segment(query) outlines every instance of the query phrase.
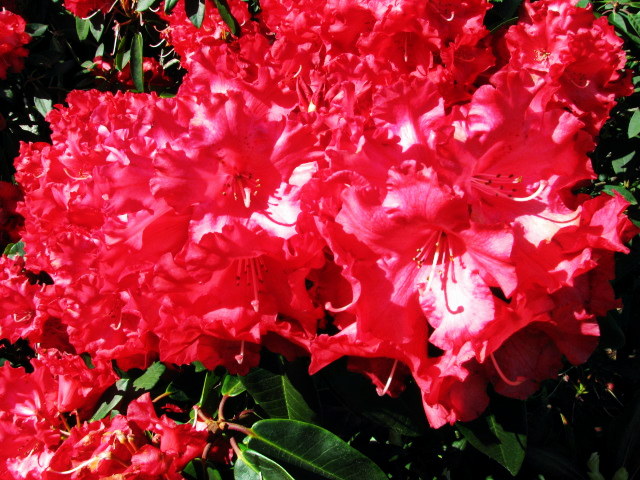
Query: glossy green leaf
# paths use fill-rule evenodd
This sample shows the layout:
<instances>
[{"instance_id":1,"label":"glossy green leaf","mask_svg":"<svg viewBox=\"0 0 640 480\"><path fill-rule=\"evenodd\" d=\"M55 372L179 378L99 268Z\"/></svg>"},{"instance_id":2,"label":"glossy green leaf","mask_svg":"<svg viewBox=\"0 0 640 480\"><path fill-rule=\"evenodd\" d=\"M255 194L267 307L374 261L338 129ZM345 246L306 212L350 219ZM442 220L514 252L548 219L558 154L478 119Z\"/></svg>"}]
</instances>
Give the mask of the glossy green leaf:
<instances>
[{"instance_id":1,"label":"glossy green leaf","mask_svg":"<svg viewBox=\"0 0 640 480\"><path fill-rule=\"evenodd\" d=\"M640 110L636 110L633 114L629 122L628 128L627 130L628 138L634 137L640 133Z\"/></svg>"},{"instance_id":2,"label":"glossy green leaf","mask_svg":"<svg viewBox=\"0 0 640 480\"><path fill-rule=\"evenodd\" d=\"M512 418L502 417L489 413L472 422L457 424L458 429L471 445L506 468L512 475L516 475L520 469L525 458L527 438L525 434L521 433L522 429L519 420L514 421L514 417L519 417L514 408L504 413ZM524 413L521 419L524 423Z\"/></svg>"},{"instance_id":3,"label":"glossy green leaf","mask_svg":"<svg viewBox=\"0 0 640 480\"><path fill-rule=\"evenodd\" d=\"M636 14L630 14L626 16L626 19L629 23L635 32L636 34L640 35L640 16L637 12Z\"/></svg>"},{"instance_id":4,"label":"glossy green leaf","mask_svg":"<svg viewBox=\"0 0 640 480\"><path fill-rule=\"evenodd\" d=\"M170 13L177 3L178 0L165 0L164 5L164 9L165 13Z\"/></svg>"},{"instance_id":5,"label":"glossy green leaf","mask_svg":"<svg viewBox=\"0 0 640 480\"><path fill-rule=\"evenodd\" d=\"M239 377L235 375L226 375L223 380L221 390L221 394L227 396L233 397L241 394L246 390Z\"/></svg>"},{"instance_id":6,"label":"glossy green leaf","mask_svg":"<svg viewBox=\"0 0 640 480\"><path fill-rule=\"evenodd\" d=\"M24 245L23 241L17 241L19 242L8 244L5 248L3 254L12 259L16 256L25 256Z\"/></svg>"},{"instance_id":7,"label":"glossy green leaf","mask_svg":"<svg viewBox=\"0 0 640 480\"><path fill-rule=\"evenodd\" d=\"M240 36L240 25L232 14L228 4L226 0L214 0L215 5L218 10L223 21L227 24L229 28L231 33L235 36Z\"/></svg>"},{"instance_id":8,"label":"glossy green leaf","mask_svg":"<svg viewBox=\"0 0 640 480\"><path fill-rule=\"evenodd\" d=\"M637 201L632 193L621 185L606 185L603 189L604 192L612 196L615 196L616 192L623 196L630 204L635 205L637 204Z\"/></svg>"},{"instance_id":9,"label":"glossy green leaf","mask_svg":"<svg viewBox=\"0 0 640 480\"><path fill-rule=\"evenodd\" d=\"M91 21L87 19L83 19L79 17L75 17L75 21L76 33L80 41L84 41L87 37L90 31Z\"/></svg>"},{"instance_id":10,"label":"glossy green leaf","mask_svg":"<svg viewBox=\"0 0 640 480\"><path fill-rule=\"evenodd\" d=\"M185 11L191 23L198 28L200 28L202 24L204 18L205 8L205 0L185 0Z\"/></svg>"},{"instance_id":11,"label":"glossy green leaf","mask_svg":"<svg viewBox=\"0 0 640 480\"><path fill-rule=\"evenodd\" d=\"M154 362L142 375L133 382L133 387L137 390L151 390L157 383L162 375L166 370L166 366L160 362Z\"/></svg>"},{"instance_id":12,"label":"glossy green leaf","mask_svg":"<svg viewBox=\"0 0 640 480\"><path fill-rule=\"evenodd\" d=\"M143 40L141 32L138 32L133 35L131 46L131 73L134 84L137 91L142 92L144 91L144 82L143 59Z\"/></svg>"},{"instance_id":13,"label":"glossy green leaf","mask_svg":"<svg viewBox=\"0 0 640 480\"><path fill-rule=\"evenodd\" d=\"M207 371L203 385L200 398L197 404L206 411L209 412L215 411L215 405L218 398L218 394L215 388L221 377L213 371Z\"/></svg>"},{"instance_id":14,"label":"glossy green leaf","mask_svg":"<svg viewBox=\"0 0 640 480\"><path fill-rule=\"evenodd\" d=\"M237 480L295 480L281 465L259 453L251 450L245 450L235 463L234 468L234 479Z\"/></svg>"},{"instance_id":15,"label":"glossy green leaf","mask_svg":"<svg viewBox=\"0 0 640 480\"><path fill-rule=\"evenodd\" d=\"M117 70L120 71L129 63L130 59L130 54L131 56L130 50L126 49L126 37L122 37L119 41L117 46L114 60L114 64Z\"/></svg>"},{"instance_id":16,"label":"glossy green leaf","mask_svg":"<svg viewBox=\"0 0 640 480\"><path fill-rule=\"evenodd\" d=\"M632 152L620 158L611 161L612 168L614 173L618 174L622 173L629 162L633 159L637 152Z\"/></svg>"},{"instance_id":17,"label":"glossy green leaf","mask_svg":"<svg viewBox=\"0 0 640 480\"><path fill-rule=\"evenodd\" d=\"M138 0L136 6L136 11L140 12L144 11L148 9L154 4L156 0Z\"/></svg>"},{"instance_id":18,"label":"glossy green leaf","mask_svg":"<svg viewBox=\"0 0 640 480\"><path fill-rule=\"evenodd\" d=\"M298 390L296 390L285 374L277 374L265 369L259 368L254 368L245 376L240 378L240 380L257 403L264 409L267 414L273 418L285 418L304 421L312 421L315 415Z\"/></svg>"},{"instance_id":19,"label":"glossy green leaf","mask_svg":"<svg viewBox=\"0 0 640 480\"><path fill-rule=\"evenodd\" d=\"M253 436L247 437L247 445L252 449L281 463L289 464L331 480L384 480L388 478L375 463L332 433L315 425L294 420L282 419L269 419L256 422L252 427Z\"/></svg>"}]
</instances>

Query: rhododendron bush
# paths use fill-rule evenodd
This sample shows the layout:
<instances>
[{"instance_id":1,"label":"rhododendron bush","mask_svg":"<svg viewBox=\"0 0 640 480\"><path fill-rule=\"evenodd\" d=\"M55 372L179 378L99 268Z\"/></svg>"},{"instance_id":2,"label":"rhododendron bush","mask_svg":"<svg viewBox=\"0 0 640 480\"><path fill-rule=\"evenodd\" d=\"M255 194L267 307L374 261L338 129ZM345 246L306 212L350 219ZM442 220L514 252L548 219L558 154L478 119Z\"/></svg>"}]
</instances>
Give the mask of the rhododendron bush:
<instances>
[{"instance_id":1,"label":"rhododendron bush","mask_svg":"<svg viewBox=\"0 0 640 480\"><path fill-rule=\"evenodd\" d=\"M63 5L75 16L78 40L113 35L83 67L98 89L72 89L63 103L39 102L51 131L49 139L25 137L15 161L15 184L1 184L0 225L7 254L1 260L0 336L11 346L28 340L34 357L26 367L0 366L0 436L8 446L0 453L1 478L219 478L221 465L233 465L235 478L387 478L381 469L341 439L318 425L312 401L266 365L297 365L317 379L331 371L380 396L419 399L431 428L476 420L496 396L525 400L566 365L585 363L599 343L598 318L621 306L612 287L615 253L625 253L637 229L625 214L634 196L620 188L590 195L588 187L596 178L590 156L617 100L634 92L622 43L605 15L597 18L591 6L568 0L525 1L512 24L491 30L484 23L493 6L486 1L313 1L211 2L66 0ZM17 25L0 33L0 61L18 71L28 37L17 14L1 12ZM524 457L520 451L497 460L515 475ZM171 88L178 57L186 72L174 92ZM463 436L476 447L479 437L461 423ZM185 378L198 378L197 393L190 391ZM504 443L504 431L492 431Z\"/></svg>"}]
</instances>

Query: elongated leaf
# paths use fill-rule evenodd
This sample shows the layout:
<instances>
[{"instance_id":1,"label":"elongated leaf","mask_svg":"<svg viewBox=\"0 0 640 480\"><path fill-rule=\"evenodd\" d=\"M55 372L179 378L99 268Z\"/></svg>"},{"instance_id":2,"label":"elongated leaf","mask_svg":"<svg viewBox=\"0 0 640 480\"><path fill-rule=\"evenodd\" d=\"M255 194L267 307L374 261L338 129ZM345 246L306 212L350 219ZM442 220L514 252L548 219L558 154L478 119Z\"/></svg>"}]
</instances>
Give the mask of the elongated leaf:
<instances>
[{"instance_id":1,"label":"elongated leaf","mask_svg":"<svg viewBox=\"0 0 640 480\"><path fill-rule=\"evenodd\" d=\"M154 4L156 0L138 0L137 4L136 5L136 11L140 12L144 11L148 9Z\"/></svg>"},{"instance_id":2,"label":"elongated leaf","mask_svg":"<svg viewBox=\"0 0 640 480\"><path fill-rule=\"evenodd\" d=\"M166 366L160 362L154 362L142 375L133 382L133 387L138 390L151 390L155 386L166 369Z\"/></svg>"},{"instance_id":3,"label":"elongated leaf","mask_svg":"<svg viewBox=\"0 0 640 480\"><path fill-rule=\"evenodd\" d=\"M640 133L640 110L636 110L632 116L629 123L627 132L628 134L628 138L634 137Z\"/></svg>"},{"instance_id":4,"label":"elongated leaf","mask_svg":"<svg viewBox=\"0 0 640 480\"><path fill-rule=\"evenodd\" d=\"M606 185L603 189L604 192L614 197L616 192L623 196L630 204L635 205L637 204L637 201L632 193L621 185Z\"/></svg>"},{"instance_id":5,"label":"elongated leaf","mask_svg":"<svg viewBox=\"0 0 640 480\"><path fill-rule=\"evenodd\" d=\"M144 74L143 69L143 41L141 32L136 32L133 37L131 47L131 73L134 84L137 91L142 92L144 91L144 83L143 78Z\"/></svg>"},{"instance_id":6,"label":"elongated leaf","mask_svg":"<svg viewBox=\"0 0 640 480\"><path fill-rule=\"evenodd\" d=\"M119 41L116 50L115 60L114 63L117 70L120 71L129 63L130 59L130 50L126 50L126 37L122 37Z\"/></svg>"},{"instance_id":7,"label":"elongated leaf","mask_svg":"<svg viewBox=\"0 0 640 480\"><path fill-rule=\"evenodd\" d=\"M37 23L29 23L26 27L26 31L33 37L37 37L43 35L47 30L49 25Z\"/></svg>"},{"instance_id":8,"label":"elongated leaf","mask_svg":"<svg viewBox=\"0 0 640 480\"><path fill-rule=\"evenodd\" d=\"M178 0L165 0L164 7L165 14L166 13L170 13L177 3Z\"/></svg>"},{"instance_id":9,"label":"elongated leaf","mask_svg":"<svg viewBox=\"0 0 640 480\"><path fill-rule=\"evenodd\" d=\"M232 397L239 395L246 390L239 377L234 375L228 375L224 378L221 389L221 394Z\"/></svg>"},{"instance_id":10,"label":"elongated leaf","mask_svg":"<svg viewBox=\"0 0 640 480\"><path fill-rule=\"evenodd\" d=\"M302 396L294 387L286 375L274 373L268 370L260 368L256 368L244 377L240 377L240 380L257 403L273 418L286 418L304 421L312 421L315 415Z\"/></svg>"},{"instance_id":11,"label":"elongated leaf","mask_svg":"<svg viewBox=\"0 0 640 480\"><path fill-rule=\"evenodd\" d=\"M75 24L77 36L80 41L84 41L87 37L90 31L91 21L87 19L83 19L75 16Z\"/></svg>"},{"instance_id":12,"label":"elongated leaf","mask_svg":"<svg viewBox=\"0 0 640 480\"><path fill-rule=\"evenodd\" d=\"M115 390L123 393L116 393L113 397L109 402L103 402L90 420L90 421L94 421L99 420L103 418L113 410L120 402L124 397L124 392L126 392L129 386L130 378L120 378L115 384Z\"/></svg>"},{"instance_id":13,"label":"elongated leaf","mask_svg":"<svg viewBox=\"0 0 640 480\"><path fill-rule=\"evenodd\" d=\"M640 14L636 13L637 14L628 14L626 18L632 27L636 34L640 35Z\"/></svg>"},{"instance_id":14,"label":"elongated leaf","mask_svg":"<svg viewBox=\"0 0 640 480\"><path fill-rule=\"evenodd\" d=\"M205 10L205 0L185 0L185 11L188 17L192 24L198 28L200 28L202 24L204 18Z\"/></svg>"},{"instance_id":15,"label":"elongated leaf","mask_svg":"<svg viewBox=\"0 0 640 480\"><path fill-rule=\"evenodd\" d=\"M233 35L238 36L240 35L240 25L232 14L228 4L226 0L214 0L216 6L224 22L228 25L230 30Z\"/></svg>"},{"instance_id":16,"label":"elongated leaf","mask_svg":"<svg viewBox=\"0 0 640 480\"><path fill-rule=\"evenodd\" d=\"M518 424L516 429L505 425L513 419L499 419L493 414L486 414L477 420L467 423L458 423L457 427L471 445L486 455L495 460L507 469L512 475L516 475L520 469L525 457L527 436L521 432ZM514 412L506 412L510 415Z\"/></svg>"},{"instance_id":17,"label":"elongated leaf","mask_svg":"<svg viewBox=\"0 0 640 480\"><path fill-rule=\"evenodd\" d=\"M245 450L234 465L234 480L295 480L282 466L270 459L257 452L250 450Z\"/></svg>"},{"instance_id":18,"label":"elongated leaf","mask_svg":"<svg viewBox=\"0 0 640 480\"><path fill-rule=\"evenodd\" d=\"M96 421L100 420L108 415L120 402L124 396L120 394L116 394L109 402L103 402L100 406L96 411L90 420L91 421Z\"/></svg>"},{"instance_id":19,"label":"elongated leaf","mask_svg":"<svg viewBox=\"0 0 640 480\"><path fill-rule=\"evenodd\" d=\"M253 436L247 438L247 443L250 448L278 461L287 463L299 468L316 474L331 480L384 480L388 478L377 465L332 433L315 425L294 420L280 419L269 419L256 422L252 427Z\"/></svg>"},{"instance_id":20,"label":"elongated leaf","mask_svg":"<svg viewBox=\"0 0 640 480\"><path fill-rule=\"evenodd\" d=\"M220 380L220 376L213 371L207 371L200 398L198 403L205 411L210 412L215 410L215 404L218 397L217 392L214 387L218 382Z\"/></svg>"}]
</instances>

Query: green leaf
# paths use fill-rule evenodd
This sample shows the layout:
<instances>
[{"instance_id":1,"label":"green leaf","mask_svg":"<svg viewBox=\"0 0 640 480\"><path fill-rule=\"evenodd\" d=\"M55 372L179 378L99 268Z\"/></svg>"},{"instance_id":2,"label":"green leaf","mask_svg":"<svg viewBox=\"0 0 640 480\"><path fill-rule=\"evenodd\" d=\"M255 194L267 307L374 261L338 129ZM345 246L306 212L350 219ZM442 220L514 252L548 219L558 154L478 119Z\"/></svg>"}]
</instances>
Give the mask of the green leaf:
<instances>
[{"instance_id":1,"label":"green leaf","mask_svg":"<svg viewBox=\"0 0 640 480\"><path fill-rule=\"evenodd\" d=\"M637 12L635 15L626 15L626 19L632 27L636 33L636 34L640 34L640 16Z\"/></svg>"},{"instance_id":2,"label":"green leaf","mask_svg":"<svg viewBox=\"0 0 640 480\"><path fill-rule=\"evenodd\" d=\"M36 109L44 118L53 107L53 102L51 98L41 97L43 98L34 97L34 105Z\"/></svg>"},{"instance_id":3,"label":"green leaf","mask_svg":"<svg viewBox=\"0 0 640 480\"><path fill-rule=\"evenodd\" d=\"M478 419L467 423L458 422L457 427L470 444L489 457L495 460L507 469L514 476L519 472L525 457L527 438L525 434L521 433L523 429L521 423L524 423L524 412L519 416L516 410L523 410L516 407L508 410L502 409L500 417L491 413L487 413ZM514 402L505 402L507 407Z\"/></svg>"},{"instance_id":4,"label":"green leaf","mask_svg":"<svg viewBox=\"0 0 640 480\"><path fill-rule=\"evenodd\" d=\"M92 361L90 354L86 352L82 353L80 356L87 367L87 368L91 369L95 369L96 368Z\"/></svg>"},{"instance_id":5,"label":"green leaf","mask_svg":"<svg viewBox=\"0 0 640 480\"><path fill-rule=\"evenodd\" d=\"M37 23L30 23L26 25L26 29L27 33L33 37L38 37L42 35L47 31L49 25Z\"/></svg>"},{"instance_id":6,"label":"green leaf","mask_svg":"<svg viewBox=\"0 0 640 480\"><path fill-rule=\"evenodd\" d=\"M81 18L79 17L75 17L75 24L77 36L80 41L84 41L87 37L90 31L91 24L91 20Z\"/></svg>"},{"instance_id":7,"label":"green leaf","mask_svg":"<svg viewBox=\"0 0 640 480\"><path fill-rule=\"evenodd\" d=\"M409 392L399 398L392 398L388 396L379 396L376 392L370 381L363 376L346 370L346 362L331 364L316 375L316 379L319 383L318 388L328 388L345 407L346 412L356 412L370 421L388 428L402 435L415 437L423 435L429 431L429 427L426 421L417 392Z\"/></svg>"},{"instance_id":8,"label":"green leaf","mask_svg":"<svg viewBox=\"0 0 640 480\"><path fill-rule=\"evenodd\" d=\"M5 255L11 259L15 258L15 256L25 256L24 246L24 242L18 240L18 242L7 245L3 253Z\"/></svg>"},{"instance_id":9,"label":"green leaf","mask_svg":"<svg viewBox=\"0 0 640 480\"><path fill-rule=\"evenodd\" d=\"M131 49L131 73L135 88L139 92L144 92L143 53L143 40L141 32L136 32L132 38Z\"/></svg>"},{"instance_id":10,"label":"green leaf","mask_svg":"<svg viewBox=\"0 0 640 480\"><path fill-rule=\"evenodd\" d=\"M257 452L250 450L245 450L235 463L234 468L234 479L237 480L295 480L281 465Z\"/></svg>"},{"instance_id":11,"label":"green leaf","mask_svg":"<svg viewBox=\"0 0 640 480\"><path fill-rule=\"evenodd\" d=\"M331 480L386 480L387 476L383 472L375 463L332 433L315 425L294 420L282 419L267 419L256 422L252 427L253 436L247 437L246 442L250 448L276 460L281 461Z\"/></svg>"},{"instance_id":12,"label":"green leaf","mask_svg":"<svg viewBox=\"0 0 640 480\"><path fill-rule=\"evenodd\" d=\"M122 37L118 43L115 56L114 63L117 70L120 71L129 63L131 52L125 49L126 41L126 37Z\"/></svg>"},{"instance_id":13,"label":"green leaf","mask_svg":"<svg viewBox=\"0 0 640 480\"><path fill-rule=\"evenodd\" d=\"M629 122L628 128L627 130L628 138L634 137L640 133L640 110L636 110L633 114Z\"/></svg>"},{"instance_id":14,"label":"green leaf","mask_svg":"<svg viewBox=\"0 0 640 480\"><path fill-rule=\"evenodd\" d=\"M208 412L215 411L215 401L218 396L214 387L220 379L220 375L218 375L213 371L207 371L200 398L198 403L204 410Z\"/></svg>"},{"instance_id":15,"label":"green leaf","mask_svg":"<svg viewBox=\"0 0 640 480\"><path fill-rule=\"evenodd\" d=\"M629 154L617 159L611 161L612 168L616 174L620 174L624 171L627 164L633 159L637 152L631 152Z\"/></svg>"},{"instance_id":16,"label":"green leaf","mask_svg":"<svg viewBox=\"0 0 640 480\"><path fill-rule=\"evenodd\" d=\"M104 31L105 26L107 22L101 21L95 17L93 17L90 22L90 32L93 37L96 41L99 41ZM104 50L104 44L99 46ZM102 52L101 54L95 56L102 56Z\"/></svg>"},{"instance_id":17,"label":"green leaf","mask_svg":"<svg viewBox=\"0 0 640 480\"><path fill-rule=\"evenodd\" d=\"M587 462L587 467L589 468L589 472L587 474L590 480L606 480L600 472L600 461L599 454L596 452L592 453L592 454Z\"/></svg>"},{"instance_id":18,"label":"green leaf","mask_svg":"<svg viewBox=\"0 0 640 480\"><path fill-rule=\"evenodd\" d=\"M148 9L154 4L156 0L138 0L136 6L136 11L140 12L144 11Z\"/></svg>"},{"instance_id":19,"label":"green leaf","mask_svg":"<svg viewBox=\"0 0 640 480\"><path fill-rule=\"evenodd\" d=\"M627 470L623 466L614 473L612 480L627 480L629 479L629 475Z\"/></svg>"},{"instance_id":20,"label":"green leaf","mask_svg":"<svg viewBox=\"0 0 640 480\"><path fill-rule=\"evenodd\" d=\"M156 385L162 375L166 370L166 366L160 362L154 362L142 375L133 382L133 387L137 390L145 390L149 391Z\"/></svg>"},{"instance_id":21,"label":"green leaf","mask_svg":"<svg viewBox=\"0 0 640 480\"><path fill-rule=\"evenodd\" d=\"M603 189L604 192L614 197L616 192L623 196L630 204L635 205L637 204L637 201L632 193L624 187L620 185L606 185Z\"/></svg>"},{"instance_id":22,"label":"green leaf","mask_svg":"<svg viewBox=\"0 0 640 480\"><path fill-rule=\"evenodd\" d=\"M259 0L241 0L247 3L247 7L250 14L252 15L256 15L260 13L261 12L261 8Z\"/></svg>"},{"instance_id":23,"label":"green leaf","mask_svg":"<svg viewBox=\"0 0 640 480\"><path fill-rule=\"evenodd\" d=\"M121 394L117 394L108 402L103 402L93 415L90 420L91 422L100 420L107 416L120 402L124 396Z\"/></svg>"},{"instance_id":24,"label":"green leaf","mask_svg":"<svg viewBox=\"0 0 640 480\"><path fill-rule=\"evenodd\" d=\"M199 361L195 361L191 364L193 364L196 373L207 371L207 368Z\"/></svg>"},{"instance_id":25,"label":"green leaf","mask_svg":"<svg viewBox=\"0 0 640 480\"><path fill-rule=\"evenodd\" d=\"M589 0L580 0L576 5L577 7L582 8L586 8L589 4Z\"/></svg>"},{"instance_id":26,"label":"green leaf","mask_svg":"<svg viewBox=\"0 0 640 480\"><path fill-rule=\"evenodd\" d=\"M274 373L268 370L260 368L254 368L245 376L240 378L240 380L257 403L264 409L267 414L273 418L285 418L304 421L312 421L316 415L307 404L300 393L294 387L286 375Z\"/></svg>"},{"instance_id":27,"label":"green leaf","mask_svg":"<svg viewBox=\"0 0 640 480\"><path fill-rule=\"evenodd\" d=\"M222 476L218 470L209 465L206 465L206 469L203 468L203 464L201 459L194 459L185 466L182 472L181 472L183 476L189 480L222 480Z\"/></svg>"},{"instance_id":28,"label":"green leaf","mask_svg":"<svg viewBox=\"0 0 640 480\"><path fill-rule=\"evenodd\" d=\"M228 374L224 377L221 389L221 394L226 396L233 397L239 395L245 391L246 389L238 376Z\"/></svg>"},{"instance_id":29,"label":"green leaf","mask_svg":"<svg viewBox=\"0 0 640 480\"><path fill-rule=\"evenodd\" d=\"M170 13L177 3L178 0L165 0L164 7L165 14L166 13Z\"/></svg>"},{"instance_id":30,"label":"green leaf","mask_svg":"<svg viewBox=\"0 0 640 480\"><path fill-rule=\"evenodd\" d=\"M200 28L202 24L204 18L205 8L205 0L185 0L185 11L188 17L191 22L196 28Z\"/></svg>"},{"instance_id":31,"label":"green leaf","mask_svg":"<svg viewBox=\"0 0 640 480\"><path fill-rule=\"evenodd\" d=\"M226 0L213 0L223 20L229 27L231 33L235 36L239 36L241 30L239 24L231 12L228 4Z\"/></svg>"}]
</instances>

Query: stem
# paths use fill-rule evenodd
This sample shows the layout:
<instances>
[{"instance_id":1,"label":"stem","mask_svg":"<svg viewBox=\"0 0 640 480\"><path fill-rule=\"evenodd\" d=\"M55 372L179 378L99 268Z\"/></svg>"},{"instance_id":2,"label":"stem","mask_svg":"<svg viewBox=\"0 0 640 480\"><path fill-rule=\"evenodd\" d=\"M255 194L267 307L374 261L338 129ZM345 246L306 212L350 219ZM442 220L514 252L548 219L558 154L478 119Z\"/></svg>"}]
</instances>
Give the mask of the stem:
<instances>
[{"instance_id":1,"label":"stem","mask_svg":"<svg viewBox=\"0 0 640 480\"><path fill-rule=\"evenodd\" d=\"M232 436L229 440L229 441L234 452L238 458L241 458L242 456L242 452L239 448L236 441Z\"/></svg>"},{"instance_id":2,"label":"stem","mask_svg":"<svg viewBox=\"0 0 640 480\"><path fill-rule=\"evenodd\" d=\"M228 398L231 398L227 395L223 395L218 407L218 421L221 422L225 421L225 418L223 413L223 409L226 402Z\"/></svg>"},{"instance_id":3,"label":"stem","mask_svg":"<svg viewBox=\"0 0 640 480\"><path fill-rule=\"evenodd\" d=\"M152 403L156 403L157 402L163 398L170 396L173 392L168 391L158 396L152 400Z\"/></svg>"}]
</instances>

